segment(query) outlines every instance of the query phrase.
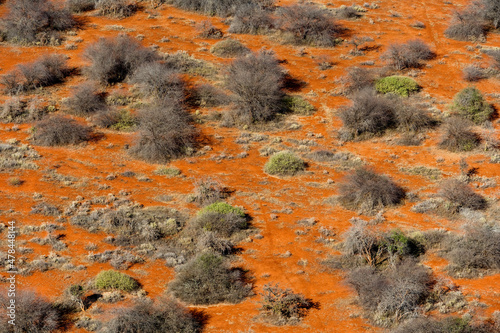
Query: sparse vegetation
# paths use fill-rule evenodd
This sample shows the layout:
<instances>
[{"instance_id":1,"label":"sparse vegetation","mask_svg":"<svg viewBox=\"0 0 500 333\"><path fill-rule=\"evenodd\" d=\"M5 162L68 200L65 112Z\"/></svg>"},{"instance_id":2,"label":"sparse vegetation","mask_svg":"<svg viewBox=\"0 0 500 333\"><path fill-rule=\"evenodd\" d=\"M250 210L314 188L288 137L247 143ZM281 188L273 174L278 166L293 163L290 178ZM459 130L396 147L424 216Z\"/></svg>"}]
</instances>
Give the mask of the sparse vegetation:
<instances>
[{"instance_id":1,"label":"sparse vegetation","mask_svg":"<svg viewBox=\"0 0 500 333\"><path fill-rule=\"evenodd\" d=\"M461 11L456 11L454 12L450 26L445 30L445 35L450 38L458 40L478 40L485 37L484 36L486 29L483 19L484 15L482 14L481 10L478 6L474 5L470 5Z\"/></svg>"},{"instance_id":2,"label":"sparse vegetation","mask_svg":"<svg viewBox=\"0 0 500 333\"><path fill-rule=\"evenodd\" d=\"M89 11L95 9L96 1L97 0L66 0L66 5L67 9L71 12L78 13Z\"/></svg>"},{"instance_id":3,"label":"sparse vegetation","mask_svg":"<svg viewBox=\"0 0 500 333\"><path fill-rule=\"evenodd\" d=\"M443 125L443 133L439 142L439 146L445 149L452 151L468 151L472 150L477 147L480 141L479 137L472 129L469 121L461 118L455 117L451 117L446 120Z\"/></svg>"},{"instance_id":4,"label":"sparse vegetation","mask_svg":"<svg viewBox=\"0 0 500 333\"><path fill-rule=\"evenodd\" d=\"M95 7L98 11L100 15L113 17L120 18L124 18L130 16L137 10L137 6L134 0L95 0Z\"/></svg>"},{"instance_id":5,"label":"sparse vegetation","mask_svg":"<svg viewBox=\"0 0 500 333\"><path fill-rule=\"evenodd\" d=\"M104 290L113 289L130 292L135 290L139 288L139 285L136 280L127 275L126 274L111 270L102 271L96 276L95 281L95 285L97 289Z\"/></svg>"},{"instance_id":6,"label":"sparse vegetation","mask_svg":"<svg viewBox=\"0 0 500 333\"><path fill-rule=\"evenodd\" d=\"M484 97L478 89L474 87L467 87L462 90L456 95L455 95L451 110L456 114L477 124L481 124L486 121L489 120L494 111L491 105L485 101Z\"/></svg>"},{"instance_id":7,"label":"sparse vegetation","mask_svg":"<svg viewBox=\"0 0 500 333\"><path fill-rule=\"evenodd\" d=\"M271 15L271 12L261 5L248 4L238 7L232 20L229 29L229 33L250 34L263 34L267 33L273 29L275 25L275 23Z\"/></svg>"},{"instance_id":8,"label":"sparse vegetation","mask_svg":"<svg viewBox=\"0 0 500 333\"><path fill-rule=\"evenodd\" d=\"M399 76L391 76L385 77L380 79L376 81L375 87L378 92L386 94L387 93L393 93L402 96L408 97L412 93L417 92L420 88L417 82L411 78Z\"/></svg>"},{"instance_id":9,"label":"sparse vegetation","mask_svg":"<svg viewBox=\"0 0 500 333\"><path fill-rule=\"evenodd\" d=\"M485 78L486 76L484 72L480 67L473 65L469 65L465 67L464 68L462 72L463 79L468 82L475 82Z\"/></svg>"},{"instance_id":10,"label":"sparse vegetation","mask_svg":"<svg viewBox=\"0 0 500 333\"><path fill-rule=\"evenodd\" d=\"M419 39L414 39L402 44L391 44L382 57L387 60L390 66L397 70L400 70L408 68L418 68L422 66L422 61L433 59L435 57L434 53L430 50L429 46Z\"/></svg>"},{"instance_id":11,"label":"sparse vegetation","mask_svg":"<svg viewBox=\"0 0 500 333\"><path fill-rule=\"evenodd\" d=\"M106 110L107 106L103 94L98 90L96 86L91 83L84 83L74 88L72 94L65 102L66 107L68 108L68 112L80 116L89 116L98 112Z\"/></svg>"},{"instance_id":12,"label":"sparse vegetation","mask_svg":"<svg viewBox=\"0 0 500 333\"><path fill-rule=\"evenodd\" d=\"M369 169L365 168L360 168L346 176L343 182L339 185L340 201L347 209L358 209L369 214L375 210L399 204L405 197L405 191L386 176L380 175Z\"/></svg>"},{"instance_id":13,"label":"sparse vegetation","mask_svg":"<svg viewBox=\"0 0 500 333\"><path fill-rule=\"evenodd\" d=\"M272 175L287 176L291 176L301 172L305 169L305 163L301 158L290 152L285 151L274 154L265 165L264 170L268 173Z\"/></svg>"},{"instance_id":14,"label":"sparse vegetation","mask_svg":"<svg viewBox=\"0 0 500 333\"><path fill-rule=\"evenodd\" d=\"M460 181L455 179L451 179L443 182L440 189L439 195L444 198L449 202L450 206L450 210L457 211L465 208L475 210L482 210L486 208L487 204L486 200L480 195L476 193L468 186L464 183Z\"/></svg>"},{"instance_id":15,"label":"sparse vegetation","mask_svg":"<svg viewBox=\"0 0 500 333\"><path fill-rule=\"evenodd\" d=\"M220 57L227 58L233 58L242 56L250 52L250 50L238 40L228 38L221 41L213 45L210 50L212 54Z\"/></svg>"},{"instance_id":16,"label":"sparse vegetation","mask_svg":"<svg viewBox=\"0 0 500 333\"><path fill-rule=\"evenodd\" d=\"M47 117L35 124L33 137L32 139L35 144L45 146L60 146L64 145L77 144L91 139L92 130L89 126L83 125L72 119L64 116L57 115L53 115Z\"/></svg>"},{"instance_id":17,"label":"sparse vegetation","mask_svg":"<svg viewBox=\"0 0 500 333\"><path fill-rule=\"evenodd\" d=\"M138 85L142 93L152 97L159 101L163 100L180 101L184 101L185 97L185 84L177 71L173 70L166 65L158 62L147 62L143 64L140 64L130 77L130 82Z\"/></svg>"},{"instance_id":18,"label":"sparse vegetation","mask_svg":"<svg viewBox=\"0 0 500 333\"><path fill-rule=\"evenodd\" d=\"M220 16L224 17L229 16L235 13L237 9L243 6L248 5L254 5L260 2L257 0L221 0L217 1L205 0L173 0L173 4L178 7L186 10L200 12L204 13L211 16Z\"/></svg>"}]
</instances>

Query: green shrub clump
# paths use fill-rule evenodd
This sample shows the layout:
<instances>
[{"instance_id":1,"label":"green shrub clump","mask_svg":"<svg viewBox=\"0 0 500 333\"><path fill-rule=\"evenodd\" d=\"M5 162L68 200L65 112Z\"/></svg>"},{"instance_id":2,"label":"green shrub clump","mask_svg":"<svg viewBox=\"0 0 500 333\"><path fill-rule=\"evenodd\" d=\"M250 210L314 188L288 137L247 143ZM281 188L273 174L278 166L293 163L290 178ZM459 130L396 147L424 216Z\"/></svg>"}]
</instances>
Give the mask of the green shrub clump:
<instances>
[{"instance_id":1,"label":"green shrub clump","mask_svg":"<svg viewBox=\"0 0 500 333\"><path fill-rule=\"evenodd\" d=\"M451 107L452 111L464 118L470 120L476 124L480 124L490 119L491 116L494 110L490 104L486 102L482 94L477 88L473 87L467 87L459 92L454 98L454 101Z\"/></svg>"},{"instance_id":2,"label":"green shrub clump","mask_svg":"<svg viewBox=\"0 0 500 333\"><path fill-rule=\"evenodd\" d=\"M377 81L375 86L377 91L381 93L393 93L402 96L408 97L411 93L419 91L419 86L416 81L410 78L401 76L390 76L382 78Z\"/></svg>"},{"instance_id":3,"label":"green shrub clump","mask_svg":"<svg viewBox=\"0 0 500 333\"><path fill-rule=\"evenodd\" d=\"M293 113L298 114L302 114L306 115L310 114L315 111L314 106L313 106L306 100L304 99L300 96L286 96L283 98L283 102L286 110L288 110Z\"/></svg>"},{"instance_id":4,"label":"green shrub clump","mask_svg":"<svg viewBox=\"0 0 500 333\"><path fill-rule=\"evenodd\" d=\"M286 175L294 175L304 170L305 168L305 163L301 158L290 152L285 151L279 152L273 155L266 164L264 169L268 174L285 176Z\"/></svg>"},{"instance_id":5,"label":"green shrub clump","mask_svg":"<svg viewBox=\"0 0 500 333\"><path fill-rule=\"evenodd\" d=\"M237 215L241 217L245 217L245 212L240 208L231 206L231 205L224 202L216 202L214 203L209 205L200 210L198 213L199 216L209 213L229 214L231 213Z\"/></svg>"},{"instance_id":6,"label":"green shrub clump","mask_svg":"<svg viewBox=\"0 0 500 333\"><path fill-rule=\"evenodd\" d=\"M96 288L101 289L116 289L129 292L138 289L139 285L137 281L125 274L112 270L105 271L101 271L97 276L95 280L95 284Z\"/></svg>"}]
</instances>

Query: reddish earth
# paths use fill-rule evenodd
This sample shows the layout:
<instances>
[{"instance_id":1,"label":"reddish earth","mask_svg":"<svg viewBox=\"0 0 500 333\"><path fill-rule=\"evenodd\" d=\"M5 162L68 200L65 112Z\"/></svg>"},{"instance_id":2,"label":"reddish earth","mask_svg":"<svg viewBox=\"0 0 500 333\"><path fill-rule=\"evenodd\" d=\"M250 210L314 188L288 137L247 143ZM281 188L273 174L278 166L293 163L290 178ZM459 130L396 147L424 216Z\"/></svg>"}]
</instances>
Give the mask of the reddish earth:
<instances>
[{"instance_id":1,"label":"reddish earth","mask_svg":"<svg viewBox=\"0 0 500 333\"><path fill-rule=\"evenodd\" d=\"M436 182L422 176L405 174L400 168L420 165L439 168L445 178L460 173L458 162L464 156L471 167L477 167L479 176L496 178L500 173L500 164L489 164L489 157L479 152L456 154L435 148L440 132L431 132L422 146L402 147L394 144L392 135L367 141L342 144L336 137L341 124L335 110L349 101L343 97L333 96L332 92L339 87L337 79L344 75L346 68L372 59L377 67L383 66L380 56L389 44L418 37L430 44L437 55L416 77L425 94L436 99L438 111L445 112L454 95L468 84L461 79L461 69L467 63L478 62L486 66L489 60L476 49L469 51L465 46L500 47L500 34L490 34L486 43L459 42L445 38L443 33L453 10L464 5L465 0L447 4L440 0L427 0L419 2L380 0L378 9L369 9L360 20L341 22L354 34L373 37L375 49L357 57L349 55L351 47L345 43L333 49L306 47L302 53L299 47L281 45L265 36L230 35L255 51L264 47L275 51L278 58L287 60L285 66L293 77L307 83L300 93L318 109L312 116L292 116L287 120L301 125L300 130L278 130L261 133L270 136L268 141L250 143L245 147L234 142L242 130L221 127L213 121L197 126L212 149L204 155L174 161L169 165L180 169L184 177L167 178L153 174L158 166L131 159L124 150L124 145L132 142L134 134L103 130L104 138L84 146L65 148L32 147L42 156L37 162L39 169L0 173L0 215L2 223L14 218L19 226L40 225L45 222L53 222L55 218L29 213L37 201L33 197L34 192L43 194L43 200L64 208L79 195L87 199L127 190L129 199L147 206L164 205L193 215L197 207L185 201L198 179L211 176L234 191L228 202L244 207L253 218L253 225L261 231L262 239L251 238L239 244L243 250L237 265L249 270L254 278L254 289L257 295L266 283L277 282L320 303L298 326L274 327L257 320L260 296L250 297L241 303L200 307L209 317L205 332L375 332L382 331L372 326L355 303L354 292L343 281L343 272L326 272L320 261L338 252L314 240L320 236L318 227L331 227L336 232L335 241L339 241L356 213L331 203L328 199L337 194L336 184L346 174L332 164L309 161L307 173L291 178L278 178L267 175L262 169L267 159L257 151L278 136L289 146L288 139L314 139L318 146L311 149L334 149L355 154L378 171L389 175L408 190L424 195L436 192ZM23 47L0 43L0 68L4 74L20 63L31 61L46 53L67 54L71 66L84 67L83 49L100 37L114 36L121 32L108 28L115 25L132 36L144 35L143 45L158 45L159 51L169 53L183 50L198 58L220 64L228 63L207 51L217 41L198 38L195 23L207 19L227 33L227 27L220 18L209 18L164 5L158 9L146 9L126 19L120 20L84 15L85 28L66 38L69 43L78 38L82 40L74 51L59 47ZM84 259L88 252L84 247L91 242L98 245L98 252L115 248L104 242L105 233L91 233L65 222L64 241L69 247L59 255L71 257L74 265L84 264L88 269L77 271L52 270L19 277L19 287L32 289L52 299L58 298L69 285L93 278L100 270L112 268L109 264L92 264ZM460 222L410 211L412 202L384 212L386 221L378 226L383 229L399 228L411 231L438 228L460 231ZM500 308L499 286L500 274L475 279L459 279L453 280L468 298L478 298L488 306L478 314L486 317ZM174 271L158 261L135 265L125 272L138 279L149 296L161 295L174 275ZM42 98L59 104L61 98L67 95L70 87L86 79L76 75L64 85L47 89ZM20 125L18 131L10 131L12 124L1 124L0 137L2 141L14 138L26 143L31 125ZM34 235L21 235L19 243L35 251L25 256L30 260L53 250L49 245L38 245L29 241ZM78 178L72 185L41 180L47 170ZM446 276L446 260L430 255L423 263L434 269L434 274ZM498 93L498 77L478 82L477 87L486 94ZM151 182L118 176L114 181L104 179L109 174L119 175L126 171L147 176ZM331 70L319 71L316 58L324 54L336 64ZM477 191L495 200L499 196L498 187ZM295 221L314 217L318 222L312 227L299 226ZM214 159L222 154L234 157L244 151L249 154L244 159ZM8 179L15 175L25 182L20 186L8 186ZM415 21L422 21L427 28L418 30L408 26ZM157 200L161 194L171 194L174 199L166 203ZM499 98L486 97L499 109ZM350 1L339 1L335 6L350 5ZM202 115L209 114L212 109L199 109ZM399 13L402 17L392 17L389 10ZM299 265L298 260L307 261L307 266ZM42 238L48 233L40 232L35 235ZM292 256L281 256L289 250ZM281 1L281 5L296 1ZM171 42L161 42L166 36ZM6 12L2 4L0 14ZM296 230L306 231L302 236ZM329 1L317 1L328 5ZM500 123L495 121L497 131Z\"/></svg>"}]
</instances>

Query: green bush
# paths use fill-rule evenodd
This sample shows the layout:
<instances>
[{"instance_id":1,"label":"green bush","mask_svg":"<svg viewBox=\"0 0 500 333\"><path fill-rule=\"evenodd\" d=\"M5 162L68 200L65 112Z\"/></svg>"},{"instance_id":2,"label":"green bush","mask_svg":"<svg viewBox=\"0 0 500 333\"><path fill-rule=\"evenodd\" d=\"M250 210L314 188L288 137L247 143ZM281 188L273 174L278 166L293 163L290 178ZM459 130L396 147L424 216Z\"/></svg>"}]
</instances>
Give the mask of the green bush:
<instances>
[{"instance_id":1,"label":"green bush","mask_svg":"<svg viewBox=\"0 0 500 333\"><path fill-rule=\"evenodd\" d=\"M216 202L205 207L198 212L198 215L203 215L207 213L211 213L228 214L232 213L237 215L243 217L245 216L245 212L240 208L236 207L234 207L224 202Z\"/></svg>"},{"instance_id":2,"label":"green bush","mask_svg":"<svg viewBox=\"0 0 500 333\"><path fill-rule=\"evenodd\" d=\"M401 76L390 76L382 78L377 81L375 86L377 91L381 93L392 93L397 94L403 96L409 96L410 94L419 90L419 86L416 81L410 78Z\"/></svg>"},{"instance_id":3,"label":"green bush","mask_svg":"<svg viewBox=\"0 0 500 333\"><path fill-rule=\"evenodd\" d=\"M314 111L314 107L306 100L304 99L300 96L284 96L283 101L285 109L296 114L310 114Z\"/></svg>"},{"instance_id":4,"label":"green bush","mask_svg":"<svg viewBox=\"0 0 500 333\"><path fill-rule=\"evenodd\" d=\"M473 87L467 87L459 92L454 98L454 101L451 107L452 111L460 116L464 118L472 121L477 124L480 124L490 119L491 116L494 110L491 105L486 102L482 94L477 88Z\"/></svg>"},{"instance_id":5,"label":"green bush","mask_svg":"<svg viewBox=\"0 0 500 333\"><path fill-rule=\"evenodd\" d=\"M294 175L304 170L305 168L305 163L301 158L290 152L284 151L283 152L279 152L273 155L265 165L264 169L268 174L275 175Z\"/></svg>"},{"instance_id":6,"label":"green bush","mask_svg":"<svg viewBox=\"0 0 500 333\"><path fill-rule=\"evenodd\" d=\"M97 276L95 280L95 284L96 288L101 289L116 289L129 292L135 290L139 288L138 282L129 276L125 274L112 270L108 270L106 271L101 271Z\"/></svg>"}]
</instances>

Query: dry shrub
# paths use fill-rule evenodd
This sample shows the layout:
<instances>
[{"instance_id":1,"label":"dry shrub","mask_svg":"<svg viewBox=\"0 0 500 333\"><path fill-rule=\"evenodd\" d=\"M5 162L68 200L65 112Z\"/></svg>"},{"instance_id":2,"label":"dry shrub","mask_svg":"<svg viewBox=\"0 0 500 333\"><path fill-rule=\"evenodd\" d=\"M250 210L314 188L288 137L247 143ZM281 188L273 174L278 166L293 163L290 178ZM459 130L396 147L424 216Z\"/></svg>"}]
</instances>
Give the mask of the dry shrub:
<instances>
[{"instance_id":1,"label":"dry shrub","mask_svg":"<svg viewBox=\"0 0 500 333\"><path fill-rule=\"evenodd\" d=\"M107 109L107 107L104 96L97 88L94 84L89 82L86 82L74 88L69 98L65 101L65 105L68 109L69 113L85 117Z\"/></svg>"},{"instance_id":2,"label":"dry shrub","mask_svg":"<svg viewBox=\"0 0 500 333\"><path fill-rule=\"evenodd\" d=\"M485 78L486 76L484 72L480 67L474 65L471 65L464 67L462 71L462 76L465 81L471 82L475 82Z\"/></svg>"},{"instance_id":3,"label":"dry shrub","mask_svg":"<svg viewBox=\"0 0 500 333\"><path fill-rule=\"evenodd\" d=\"M111 84L123 81L130 74L142 64L156 60L159 57L151 50L142 46L139 42L125 34L121 34L114 38L101 38L96 42L90 45L84 52L84 57L91 62L90 66L85 69L87 75L91 78L101 82Z\"/></svg>"},{"instance_id":4,"label":"dry shrub","mask_svg":"<svg viewBox=\"0 0 500 333\"><path fill-rule=\"evenodd\" d=\"M402 44L391 44L382 57L387 60L390 66L397 70L400 70L408 68L418 68L422 66L422 61L433 59L435 55L423 41L419 39L414 39Z\"/></svg>"},{"instance_id":5,"label":"dry shrub","mask_svg":"<svg viewBox=\"0 0 500 333\"><path fill-rule=\"evenodd\" d=\"M348 175L347 175L339 186L340 201L347 209L358 209L364 212L369 213L381 208L397 205L405 198L405 190L399 186L386 176L380 175L369 169L365 168L360 168Z\"/></svg>"},{"instance_id":6,"label":"dry shrub","mask_svg":"<svg viewBox=\"0 0 500 333\"><path fill-rule=\"evenodd\" d=\"M476 40L483 38L486 30L483 20L483 16L482 9L474 5L470 5L462 11L455 11L450 25L445 31L445 35L450 38L458 40Z\"/></svg>"},{"instance_id":7,"label":"dry shrub","mask_svg":"<svg viewBox=\"0 0 500 333\"><path fill-rule=\"evenodd\" d=\"M309 5L294 5L281 8L278 13L278 20L277 25L284 35L285 42L297 45L311 45L316 46L331 47L335 45L341 31L340 27L335 21L329 11L316 7L318 6L307 4Z\"/></svg>"},{"instance_id":8,"label":"dry shrub","mask_svg":"<svg viewBox=\"0 0 500 333\"><path fill-rule=\"evenodd\" d=\"M148 96L151 96L158 100L170 100L179 102L185 100L185 92L184 94L185 84L178 72L169 68L167 65L157 62L146 62L138 67L133 73L130 79L130 82L138 85L142 93Z\"/></svg>"},{"instance_id":9,"label":"dry shrub","mask_svg":"<svg viewBox=\"0 0 500 333\"><path fill-rule=\"evenodd\" d=\"M479 136L471 129L471 125L470 121L457 117L451 117L446 120L443 125L443 133L440 140L439 145L442 148L452 151L470 151L477 147L480 141Z\"/></svg>"},{"instance_id":10,"label":"dry shrub","mask_svg":"<svg viewBox=\"0 0 500 333\"><path fill-rule=\"evenodd\" d=\"M202 322L187 309L179 303L169 298L164 297L157 299L154 303L146 300L138 301L132 306L127 308L120 308L115 311L115 316L98 331L104 333L121 333L125 332L130 333L150 333L165 332L188 333L194 333L201 332L202 326Z\"/></svg>"},{"instance_id":11,"label":"dry shrub","mask_svg":"<svg viewBox=\"0 0 500 333\"><path fill-rule=\"evenodd\" d=\"M215 179L211 178L207 178L205 179L197 180L195 184L194 202L201 206L206 206L218 202L227 197L227 192L223 185Z\"/></svg>"},{"instance_id":12,"label":"dry shrub","mask_svg":"<svg viewBox=\"0 0 500 333\"><path fill-rule=\"evenodd\" d=\"M66 7L70 12L79 13L89 11L94 9L96 4L96 0L66 0Z\"/></svg>"},{"instance_id":13,"label":"dry shrub","mask_svg":"<svg viewBox=\"0 0 500 333\"><path fill-rule=\"evenodd\" d=\"M347 74L342 78L342 82L345 87L346 93L349 94L355 93L367 88L373 88L376 78L375 74L370 70L365 68L359 67L348 67L347 70Z\"/></svg>"},{"instance_id":14,"label":"dry shrub","mask_svg":"<svg viewBox=\"0 0 500 333\"><path fill-rule=\"evenodd\" d=\"M282 89L284 82L284 73L273 53L261 51L261 52L236 59L229 67L225 81L227 89L234 94L234 102L235 106L230 115L235 123L240 124L247 124L271 120L282 108L282 99L284 95Z\"/></svg>"},{"instance_id":15,"label":"dry shrub","mask_svg":"<svg viewBox=\"0 0 500 333\"><path fill-rule=\"evenodd\" d=\"M222 30L214 26L209 20L206 20L201 22L201 23L197 25L197 29L199 32L199 36L204 38L215 39L220 39L224 36Z\"/></svg>"},{"instance_id":16,"label":"dry shrub","mask_svg":"<svg viewBox=\"0 0 500 333\"><path fill-rule=\"evenodd\" d=\"M81 124L70 118L59 115L53 115L44 118L34 126L34 133L32 139L34 144L44 146L60 146L64 145L77 144L91 139L92 131L90 127Z\"/></svg>"},{"instance_id":17,"label":"dry shrub","mask_svg":"<svg viewBox=\"0 0 500 333\"><path fill-rule=\"evenodd\" d=\"M95 0L95 7L98 11L100 15L121 18L130 17L137 9L137 4L132 0Z\"/></svg>"},{"instance_id":18,"label":"dry shrub","mask_svg":"<svg viewBox=\"0 0 500 333\"><path fill-rule=\"evenodd\" d=\"M249 5L244 5L238 8L232 20L228 31L231 33L246 34L264 34L270 32L274 28L275 24L270 11L260 5L248 4Z\"/></svg>"},{"instance_id":19,"label":"dry shrub","mask_svg":"<svg viewBox=\"0 0 500 333\"><path fill-rule=\"evenodd\" d=\"M451 179L443 182L440 188L439 195L449 201L451 205L450 209L457 212L461 209L466 208L474 210L482 210L487 207L487 203L485 199L480 195L474 192L471 187L464 183L456 179Z\"/></svg>"},{"instance_id":20,"label":"dry shrub","mask_svg":"<svg viewBox=\"0 0 500 333\"><path fill-rule=\"evenodd\" d=\"M51 44L55 45L60 43L60 32L66 31L74 27L76 23L70 12L66 9L55 6L51 1L45 0L11 0L7 2L7 14L4 15L0 23L0 34L3 34L8 41L16 43L26 43L31 44L35 43L44 44Z\"/></svg>"},{"instance_id":21,"label":"dry shrub","mask_svg":"<svg viewBox=\"0 0 500 333\"><path fill-rule=\"evenodd\" d=\"M213 16L220 16L224 17L232 15L236 12L237 9L245 5L252 5L257 4L262 1L256 0L173 0L173 4L178 7L186 10L200 12Z\"/></svg>"},{"instance_id":22,"label":"dry shrub","mask_svg":"<svg viewBox=\"0 0 500 333\"><path fill-rule=\"evenodd\" d=\"M236 303L241 302L249 293L252 287L244 282L244 275L242 271L238 269L232 269L224 258L214 253L205 252L192 259L185 265L179 269L174 280L169 285L170 292L176 297L187 303L195 305L202 305L215 304L223 302Z\"/></svg>"},{"instance_id":23,"label":"dry shrub","mask_svg":"<svg viewBox=\"0 0 500 333\"><path fill-rule=\"evenodd\" d=\"M424 108L420 106L412 100L407 100L401 101L401 99L397 99L395 102L396 107L395 110L396 121L398 130L404 133L412 132L411 133L417 132L431 127L436 126L436 121L430 116Z\"/></svg>"},{"instance_id":24,"label":"dry shrub","mask_svg":"<svg viewBox=\"0 0 500 333\"><path fill-rule=\"evenodd\" d=\"M250 51L246 46L237 40L231 39L229 38L218 42L211 47L210 52L215 55L220 57L227 58L233 58L243 56L249 53Z\"/></svg>"},{"instance_id":25,"label":"dry shrub","mask_svg":"<svg viewBox=\"0 0 500 333\"><path fill-rule=\"evenodd\" d=\"M208 211L198 215L193 222L193 228L200 230L204 230L212 232L216 235L222 237L228 238L238 231L246 229L248 226L246 217L233 212L224 213L216 212L212 212Z\"/></svg>"},{"instance_id":26,"label":"dry shrub","mask_svg":"<svg viewBox=\"0 0 500 333\"><path fill-rule=\"evenodd\" d=\"M195 147L196 131L194 127L191 123L191 116L179 104L173 101L162 103L140 111L138 116L139 122L139 133L135 142L130 151L133 156L150 162L163 163L175 158L188 154Z\"/></svg>"},{"instance_id":27,"label":"dry shrub","mask_svg":"<svg viewBox=\"0 0 500 333\"><path fill-rule=\"evenodd\" d=\"M35 99L31 99L27 100L16 97L12 97L5 101L0 112L0 121L4 122L15 123L21 123L32 122L41 120L46 113L46 108L41 106L39 100Z\"/></svg>"}]
</instances>

